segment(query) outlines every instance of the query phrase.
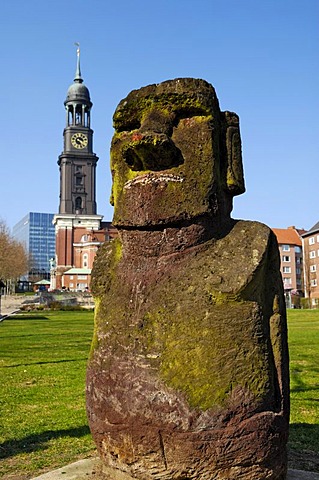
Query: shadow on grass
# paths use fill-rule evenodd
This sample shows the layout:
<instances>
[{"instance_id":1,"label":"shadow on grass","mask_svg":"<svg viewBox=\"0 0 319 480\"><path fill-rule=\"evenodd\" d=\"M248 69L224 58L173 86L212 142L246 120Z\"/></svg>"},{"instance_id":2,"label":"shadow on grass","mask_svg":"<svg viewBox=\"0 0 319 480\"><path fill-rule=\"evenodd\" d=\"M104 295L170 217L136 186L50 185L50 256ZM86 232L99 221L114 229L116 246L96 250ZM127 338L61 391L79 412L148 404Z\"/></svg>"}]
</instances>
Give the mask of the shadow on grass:
<instances>
[{"instance_id":1,"label":"shadow on grass","mask_svg":"<svg viewBox=\"0 0 319 480\"><path fill-rule=\"evenodd\" d=\"M289 437L289 441L299 446L299 449L310 450L315 451L319 454L319 424L297 423L291 423L289 429L290 432ZM293 444L291 448L296 448Z\"/></svg>"},{"instance_id":2,"label":"shadow on grass","mask_svg":"<svg viewBox=\"0 0 319 480\"><path fill-rule=\"evenodd\" d=\"M294 423L290 425L290 431L288 447L288 458L289 468L314 472L319 472L319 424Z\"/></svg>"},{"instance_id":3,"label":"shadow on grass","mask_svg":"<svg viewBox=\"0 0 319 480\"><path fill-rule=\"evenodd\" d=\"M291 382L293 386L291 388L291 393L297 392L301 392L314 391L319 390L319 386L314 387L313 385L309 385L309 382L305 381L304 380L302 376L305 369L301 368L295 367L290 371ZM313 364L308 366L309 370L314 374L319 374L319 367Z\"/></svg>"},{"instance_id":4,"label":"shadow on grass","mask_svg":"<svg viewBox=\"0 0 319 480\"><path fill-rule=\"evenodd\" d=\"M17 321L17 320L21 321L28 320L34 320L32 321L39 320L48 320L48 317L42 314L43 315L36 315L38 314L31 315L17 314L19 315L9 316L6 318L6 322L13 321Z\"/></svg>"},{"instance_id":5,"label":"shadow on grass","mask_svg":"<svg viewBox=\"0 0 319 480\"><path fill-rule=\"evenodd\" d=\"M295 468L295 469L319 472L319 424L295 423L290 424L290 430L288 448L288 457L290 468Z\"/></svg>"},{"instance_id":6,"label":"shadow on grass","mask_svg":"<svg viewBox=\"0 0 319 480\"><path fill-rule=\"evenodd\" d=\"M52 431L52 430L38 434L31 435L27 436L20 440L9 440L0 445L0 459L12 457L20 453L29 453L41 450L45 450L47 447L46 443L51 440L63 437L76 437L78 438L90 434L89 426L85 425L80 427L62 430Z\"/></svg>"},{"instance_id":7,"label":"shadow on grass","mask_svg":"<svg viewBox=\"0 0 319 480\"><path fill-rule=\"evenodd\" d=\"M25 363L10 365L6 365L0 368L9 368L24 367L38 365L46 365L64 363L76 362L80 362L82 361L87 362L87 357L79 357L81 358L71 359L65 359L59 360L45 361L47 362L41 361L37 362Z\"/></svg>"}]
</instances>

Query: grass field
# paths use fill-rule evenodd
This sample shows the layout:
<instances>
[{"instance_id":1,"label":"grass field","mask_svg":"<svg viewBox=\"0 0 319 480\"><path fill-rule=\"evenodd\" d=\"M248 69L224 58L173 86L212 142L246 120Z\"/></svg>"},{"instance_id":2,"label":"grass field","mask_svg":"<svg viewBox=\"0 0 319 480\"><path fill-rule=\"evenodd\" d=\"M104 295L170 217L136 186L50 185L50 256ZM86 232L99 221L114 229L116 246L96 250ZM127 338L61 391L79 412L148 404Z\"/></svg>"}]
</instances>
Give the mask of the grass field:
<instances>
[{"instance_id":1,"label":"grass field","mask_svg":"<svg viewBox=\"0 0 319 480\"><path fill-rule=\"evenodd\" d=\"M1 347L0 376L2 391L0 396L1 416L0 477L21 479L36 476L38 472L67 464L71 461L94 454L94 447L87 424L85 409L85 371L93 328L93 313L85 311L59 312L34 313L13 317L0 324L0 343Z\"/></svg>"},{"instance_id":2,"label":"grass field","mask_svg":"<svg viewBox=\"0 0 319 480\"><path fill-rule=\"evenodd\" d=\"M43 472L95 454L95 449L88 429L85 411L85 370L93 328L93 313L84 311L64 312L57 311L33 313L17 316L0 323L0 346L1 350L0 371L0 380L2 389L0 397L1 426L0 437L0 477L13 480L29 479ZM290 455L293 467L319 471L319 311L299 310L290 310L289 315L289 336L291 367L291 404Z\"/></svg>"},{"instance_id":3,"label":"grass field","mask_svg":"<svg viewBox=\"0 0 319 480\"><path fill-rule=\"evenodd\" d=\"M292 465L300 467L319 472L319 310L288 310L288 316L289 338L291 389L291 397L290 436L289 446L291 454L290 456Z\"/></svg>"}]
</instances>

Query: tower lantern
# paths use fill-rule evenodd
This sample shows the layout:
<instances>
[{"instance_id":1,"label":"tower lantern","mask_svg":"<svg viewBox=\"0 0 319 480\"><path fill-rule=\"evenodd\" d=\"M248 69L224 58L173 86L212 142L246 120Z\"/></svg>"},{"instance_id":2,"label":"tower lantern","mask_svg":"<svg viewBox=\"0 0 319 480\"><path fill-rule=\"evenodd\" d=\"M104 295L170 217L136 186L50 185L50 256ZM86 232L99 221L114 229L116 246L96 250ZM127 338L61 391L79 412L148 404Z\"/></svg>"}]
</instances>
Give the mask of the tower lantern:
<instances>
[{"instance_id":1,"label":"tower lantern","mask_svg":"<svg viewBox=\"0 0 319 480\"><path fill-rule=\"evenodd\" d=\"M77 125L90 128L90 113L92 105L90 98L89 90L87 88L83 83L80 66L80 51L79 44L77 44L77 62L76 71L75 75L74 82L69 88L67 93L67 97L64 103L66 110L66 127Z\"/></svg>"}]
</instances>

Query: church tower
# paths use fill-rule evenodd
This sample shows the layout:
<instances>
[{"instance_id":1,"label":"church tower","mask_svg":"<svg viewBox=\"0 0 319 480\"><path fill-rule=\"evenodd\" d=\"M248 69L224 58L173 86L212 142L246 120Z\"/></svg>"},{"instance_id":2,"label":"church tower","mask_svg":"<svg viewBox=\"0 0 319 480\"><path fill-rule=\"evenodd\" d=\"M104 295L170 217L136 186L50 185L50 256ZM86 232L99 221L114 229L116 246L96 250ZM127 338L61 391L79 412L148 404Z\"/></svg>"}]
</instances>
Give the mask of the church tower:
<instances>
[{"instance_id":1,"label":"church tower","mask_svg":"<svg viewBox=\"0 0 319 480\"><path fill-rule=\"evenodd\" d=\"M98 158L93 151L93 131L90 127L90 120L92 104L88 88L84 84L81 76L80 63L80 51L78 47L77 52L77 64L74 82L69 88L67 93L67 97L64 103L66 111L66 126L64 130L64 149L62 153L59 157L58 164L60 168L60 197L59 214L73 214L96 215L96 166Z\"/></svg>"},{"instance_id":2,"label":"church tower","mask_svg":"<svg viewBox=\"0 0 319 480\"><path fill-rule=\"evenodd\" d=\"M56 256L51 269L51 289L68 288L72 290L83 290L89 287L90 274L95 254L100 245L104 242L106 235L105 228L101 228L101 221L103 217L97 214L96 193L96 167L98 158L93 151L93 131L91 127L91 112L92 104L89 91L83 82L80 66L80 50L78 46L76 70L74 81L67 91L67 96L64 103L66 111L66 125L63 132L64 142L63 151L58 159L60 174L60 188L59 213L55 215L53 221L56 233Z\"/></svg>"}]
</instances>

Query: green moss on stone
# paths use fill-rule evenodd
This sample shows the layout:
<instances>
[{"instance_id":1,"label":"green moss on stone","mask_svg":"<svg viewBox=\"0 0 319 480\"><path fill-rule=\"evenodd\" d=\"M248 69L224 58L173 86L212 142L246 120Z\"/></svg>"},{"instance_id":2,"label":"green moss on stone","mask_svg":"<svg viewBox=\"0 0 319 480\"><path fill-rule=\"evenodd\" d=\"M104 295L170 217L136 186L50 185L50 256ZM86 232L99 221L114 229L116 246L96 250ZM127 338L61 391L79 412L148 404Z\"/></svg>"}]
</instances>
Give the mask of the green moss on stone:
<instances>
[{"instance_id":1,"label":"green moss on stone","mask_svg":"<svg viewBox=\"0 0 319 480\"><path fill-rule=\"evenodd\" d=\"M190 311L185 319L185 311L180 314L176 313L163 326L163 318L155 318L154 330L158 333L153 336L162 344L160 374L166 384L186 394L188 400L191 406L203 410L219 405L223 405L232 389L239 386L252 393L261 399L269 387L269 372L265 369L263 352L258 352L258 345L249 324L249 319L254 305L233 303L229 301L222 303L221 299L212 312L198 312L198 306L195 313ZM237 322L238 314L248 321ZM234 367L234 357L237 361Z\"/></svg>"},{"instance_id":2,"label":"green moss on stone","mask_svg":"<svg viewBox=\"0 0 319 480\"><path fill-rule=\"evenodd\" d=\"M122 130L130 131L138 127L138 126L152 110L159 110L165 114L169 115L174 114L181 117L199 115L209 115L213 112L211 105L205 105L197 98L193 95L170 93L161 93L157 95L135 97L130 95L120 103L113 117L113 122L115 130L124 131Z\"/></svg>"},{"instance_id":3,"label":"green moss on stone","mask_svg":"<svg viewBox=\"0 0 319 480\"><path fill-rule=\"evenodd\" d=\"M247 276L247 265L241 262L247 236L255 237L257 225L253 224L248 231L240 221L233 229L233 234L217 242L209 242L200 250L186 258L157 282L144 285L143 293L139 296L137 286L142 282L137 270L130 270L130 277L117 276L119 271L125 271L126 260L122 255L122 246L119 240L113 243L109 267L104 273L111 281L98 310L97 324L102 336L108 339L108 347L121 357L129 352L136 357L144 356L166 385L184 393L192 407L204 410L225 404L233 389L239 387L250 393L257 399L265 398L273 387L273 366L268 352L269 344L268 332L265 328L263 313L256 302L242 299L238 283L243 270ZM273 317L275 335L281 329ZM255 285L254 296L259 297L259 292ZM262 237L267 244L267 237ZM233 257L234 248L237 256Z\"/></svg>"},{"instance_id":4,"label":"green moss on stone","mask_svg":"<svg viewBox=\"0 0 319 480\"><path fill-rule=\"evenodd\" d=\"M94 302L95 300L94 319L94 327L93 336L90 348L89 357L90 360L93 356L94 352L98 349L99 344L98 339L97 326L97 322L96 320L99 313L100 303L101 305L101 299L95 297Z\"/></svg>"}]
</instances>

